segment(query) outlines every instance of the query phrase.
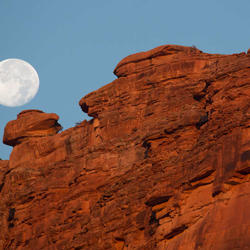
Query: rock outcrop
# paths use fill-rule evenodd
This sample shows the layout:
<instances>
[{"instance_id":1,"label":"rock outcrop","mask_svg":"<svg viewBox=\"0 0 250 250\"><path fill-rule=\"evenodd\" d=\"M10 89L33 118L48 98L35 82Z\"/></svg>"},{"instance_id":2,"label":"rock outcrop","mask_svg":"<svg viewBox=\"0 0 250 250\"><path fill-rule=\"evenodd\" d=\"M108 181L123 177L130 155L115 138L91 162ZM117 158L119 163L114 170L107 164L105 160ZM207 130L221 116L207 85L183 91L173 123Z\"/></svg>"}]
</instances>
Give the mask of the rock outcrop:
<instances>
[{"instance_id":1,"label":"rock outcrop","mask_svg":"<svg viewBox=\"0 0 250 250\"><path fill-rule=\"evenodd\" d=\"M6 125L4 143L14 146L9 161L0 162L0 249L197 249L250 249L250 184L249 180L250 164L250 54L218 55L206 54L196 48L168 45L127 57L118 64L114 72L118 79L81 99L79 103L83 111L94 118L57 134L60 127L57 122L59 116L43 113L31 112Z\"/></svg>"},{"instance_id":2,"label":"rock outcrop","mask_svg":"<svg viewBox=\"0 0 250 250\"><path fill-rule=\"evenodd\" d=\"M38 110L26 110L17 115L17 120L11 121L6 125L4 133L3 142L8 145L13 146L19 144L25 140L27 140L33 137L41 137L45 136L54 135L59 132L62 128L58 122L59 116L55 114L47 114L42 111Z\"/></svg>"}]
</instances>

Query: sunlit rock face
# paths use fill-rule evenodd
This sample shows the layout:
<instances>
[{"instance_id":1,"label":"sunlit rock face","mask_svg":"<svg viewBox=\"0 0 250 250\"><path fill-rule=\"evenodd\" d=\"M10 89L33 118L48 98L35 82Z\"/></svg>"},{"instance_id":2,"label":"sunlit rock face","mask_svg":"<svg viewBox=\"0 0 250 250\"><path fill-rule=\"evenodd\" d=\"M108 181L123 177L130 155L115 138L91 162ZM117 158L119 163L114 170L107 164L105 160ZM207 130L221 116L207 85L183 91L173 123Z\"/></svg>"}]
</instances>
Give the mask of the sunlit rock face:
<instances>
[{"instance_id":1,"label":"sunlit rock face","mask_svg":"<svg viewBox=\"0 0 250 250\"><path fill-rule=\"evenodd\" d=\"M26 140L33 137L41 137L45 136L54 135L62 129L61 125L57 122L59 118L59 116L55 114L47 114L42 111L38 110L26 110L18 114L16 120L11 121L6 125L4 133L3 142L8 145L13 146L17 145Z\"/></svg>"},{"instance_id":2,"label":"sunlit rock face","mask_svg":"<svg viewBox=\"0 0 250 250\"><path fill-rule=\"evenodd\" d=\"M250 56L244 53L230 55L206 54L195 48L171 45L166 45L127 57L120 62L114 72L119 77L115 81L83 97L79 103L83 111L93 118L58 134L54 126L58 119L54 114L53 133L41 132L43 136L30 136L26 124L22 129L20 134L11 137L12 129L6 128L10 138L20 138L24 135L25 139L5 139L5 143L15 146L8 161L0 162L0 224L0 249L191 249L247 249L250 244L250 186L249 182L250 162L250 116L249 112L250 98ZM34 112L29 115L31 121L36 121L38 113ZM37 126L33 131L48 131ZM41 113L44 117L51 114Z\"/></svg>"}]
</instances>

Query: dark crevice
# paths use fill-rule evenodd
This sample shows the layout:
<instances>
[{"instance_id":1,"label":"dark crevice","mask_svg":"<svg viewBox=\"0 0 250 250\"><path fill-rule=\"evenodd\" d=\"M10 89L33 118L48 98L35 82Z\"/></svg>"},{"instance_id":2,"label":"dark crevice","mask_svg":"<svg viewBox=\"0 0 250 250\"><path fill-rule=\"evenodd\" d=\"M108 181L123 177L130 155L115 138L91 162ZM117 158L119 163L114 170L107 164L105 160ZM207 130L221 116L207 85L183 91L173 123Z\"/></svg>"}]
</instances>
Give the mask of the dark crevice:
<instances>
[{"instance_id":1,"label":"dark crevice","mask_svg":"<svg viewBox=\"0 0 250 250\"><path fill-rule=\"evenodd\" d=\"M237 172L243 175L248 175L250 172L250 166L247 167L243 169L238 170Z\"/></svg>"},{"instance_id":2,"label":"dark crevice","mask_svg":"<svg viewBox=\"0 0 250 250\"><path fill-rule=\"evenodd\" d=\"M4 185L4 183L0 184L0 192L1 192Z\"/></svg>"},{"instance_id":3,"label":"dark crevice","mask_svg":"<svg viewBox=\"0 0 250 250\"><path fill-rule=\"evenodd\" d=\"M175 228L173 231L166 235L165 236L164 238L167 239L171 239L176 236L183 232L184 231L188 228L186 225L182 225L182 226Z\"/></svg>"},{"instance_id":4,"label":"dark crevice","mask_svg":"<svg viewBox=\"0 0 250 250\"><path fill-rule=\"evenodd\" d=\"M175 130L170 130L164 129L164 133L166 134L170 134L174 133Z\"/></svg>"},{"instance_id":5,"label":"dark crevice","mask_svg":"<svg viewBox=\"0 0 250 250\"><path fill-rule=\"evenodd\" d=\"M147 141L144 141L142 145L146 150L145 149L144 155L144 159L148 158L148 155L151 148L151 143Z\"/></svg>"},{"instance_id":6,"label":"dark crevice","mask_svg":"<svg viewBox=\"0 0 250 250\"><path fill-rule=\"evenodd\" d=\"M200 93L198 94L194 94L193 97L195 100L200 102L202 99L203 97L204 99L205 93Z\"/></svg>"},{"instance_id":7,"label":"dark crevice","mask_svg":"<svg viewBox=\"0 0 250 250\"><path fill-rule=\"evenodd\" d=\"M8 228L13 228L14 226L13 220L14 220L16 210L14 209L16 208L10 208L9 211L9 215L7 220L9 223Z\"/></svg>"},{"instance_id":8,"label":"dark crevice","mask_svg":"<svg viewBox=\"0 0 250 250\"><path fill-rule=\"evenodd\" d=\"M125 242L125 239L121 237L115 237L115 239L116 241Z\"/></svg>"},{"instance_id":9,"label":"dark crevice","mask_svg":"<svg viewBox=\"0 0 250 250\"><path fill-rule=\"evenodd\" d=\"M85 103L81 104L81 108L83 112L88 113L89 109L89 106L84 102Z\"/></svg>"},{"instance_id":10,"label":"dark crevice","mask_svg":"<svg viewBox=\"0 0 250 250\"><path fill-rule=\"evenodd\" d=\"M159 225L159 221L160 220L156 219L156 212L154 211L152 211L151 215L150 215L148 223L149 227L147 227L147 232L149 236L150 236L154 235Z\"/></svg>"},{"instance_id":11,"label":"dark crevice","mask_svg":"<svg viewBox=\"0 0 250 250\"><path fill-rule=\"evenodd\" d=\"M58 130L57 133L63 130L63 126L61 126L58 122L57 120L54 125Z\"/></svg>"},{"instance_id":12,"label":"dark crevice","mask_svg":"<svg viewBox=\"0 0 250 250\"><path fill-rule=\"evenodd\" d=\"M207 105L211 105L213 102L211 97L208 97L206 100L206 105L205 108Z\"/></svg>"},{"instance_id":13,"label":"dark crevice","mask_svg":"<svg viewBox=\"0 0 250 250\"><path fill-rule=\"evenodd\" d=\"M86 104L86 102L85 102L81 104L80 105L80 106L83 112L85 113L90 117L94 118L98 118L98 114L99 113L95 112L90 113L89 107L90 106Z\"/></svg>"},{"instance_id":14,"label":"dark crevice","mask_svg":"<svg viewBox=\"0 0 250 250\"><path fill-rule=\"evenodd\" d=\"M15 208L10 208L9 211L8 221L12 221L14 219L15 213L16 212Z\"/></svg>"},{"instance_id":15,"label":"dark crevice","mask_svg":"<svg viewBox=\"0 0 250 250\"><path fill-rule=\"evenodd\" d=\"M159 225L159 221L160 220L156 219L156 213L153 211L150 217L149 224L150 225L154 224Z\"/></svg>"},{"instance_id":16,"label":"dark crevice","mask_svg":"<svg viewBox=\"0 0 250 250\"><path fill-rule=\"evenodd\" d=\"M184 127L181 125L173 129L164 129L164 133L168 135L175 133L176 131L181 129Z\"/></svg>"},{"instance_id":17,"label":"dark crevice","mask_svg":"<svg viewBox=\"0 0 250 250\"><path fill-rule=\"evenodd\" d=\"M212 193L212 197L214 197L221 193L223 191L221 190L216 190Z\"/></svg>"},{"instance_id":18,"label":"dark crevice","mask_svg":"<svg viewBox=\"0 0 250 250\"><path fill-rule=\"evenodd\" d=\"M158 83L156 82L147 82L144 84L149 86L156 87L154 86Z\"/></svg>"},{"instance_id":19,"label":"dark crevice","mask_svg":"<svg viewBox=\"0 0 250 250\"><path fill-rule=\"evenodd\" d=\"M170 195L166 196L156 196L152 197L144 203L148 206L151 206L152 207L157 205L168 201L171 197Z\"/></svg>"},{"instance_id":20,"label":"dark crevice","mask_svg":"<svg viewBox=\"0 0 250 250\"><path fill-rule=\"evenodd\" d=\"M26 200L25 199L25 203L28 202L32 201L35 197L33 196L28 196Z\"/></svg>"},{"instance_id":21,"label":"dark crevice","mask_svg":"<svg viewBox=\"0 0 250 250\"><path fill-rule=\"evenodd\" d=\"M214 171L213 169L211 170L209 170L204 173L197 176L191 179L190 182L195 182L205 178L211 175Z\"/></svg>"},{"instance_id":22,"label":"dark crevice","mask_svg":"<svg viewBox=\"0 0 250 250\"><path fill-rule=\"evenodd\" d=\"M14 227L14 223L10 222L12 223L9 223L8 228L13 228Z\"/></svg>"},{"instance_id":23,"label":"dark crevice","mask_svg":"<svg viewBox=\"0 0 250 250\"><path fill-rule=\"evenodd\" d=\"M206 96L208 87L212 84L211 83L210 81L205 81L205 86L201 92L193 95L193 99L199 102Z\"/></svg>"},{"instance_id":24,"label":"dark crevice","mask_svg":"<svg viewBox=\"0 0 250 250\"><path fill-rule=\"evenodd\" d=\"M205 92L206 92L208 88L211 84L211 82L209 81L205 81L206 84L203 90Z\"/></svg>"},{"instance_id":25,"label":"dark crevice","mask_svg":"<svg viewBox=\"0 0 250 250\"><path fill-rule=\"evenodd\" d=\"M196 128L199 129L200 129L201 126L208 122L208 113L207 111L206 115L201 116L199 121L200 122L196 123Z\"/></svg>"},{"instance_id":26,"label":"dark crevice","mask_svg":"<svg viewBox=\"0 0 250 250\"><path fill-rule=\"evenodd\" d=\"M79 247L75 247L74 250L79 250L84 249L83 246L77 246Z\"/></svg>"}]
</instances>

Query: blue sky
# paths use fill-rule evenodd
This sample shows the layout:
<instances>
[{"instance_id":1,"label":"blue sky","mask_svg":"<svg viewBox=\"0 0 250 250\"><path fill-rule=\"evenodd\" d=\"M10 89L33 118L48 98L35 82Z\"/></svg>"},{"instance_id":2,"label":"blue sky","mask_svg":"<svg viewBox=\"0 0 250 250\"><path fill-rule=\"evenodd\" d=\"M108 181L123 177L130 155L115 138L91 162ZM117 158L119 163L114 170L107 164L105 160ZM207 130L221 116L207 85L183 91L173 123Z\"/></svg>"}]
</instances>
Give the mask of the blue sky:
<instances>
[{"instance_id":1,"label":"blue sky","mask_svg":"<svg viewBox=\"0 0 250 250\"><path fill-rule=\"evenodd\" d=\"M163 44L195 45L200 50L210 53L230 54L245 51L250 47L250 17L249 13L250 5L250 0L212 0L208 1L198 0L178 0L174 1L162 0L84 0L43 0L39 1L29 0L0 0L0 61L9 58L17 58L25 60L35 67L40 77L40 88L36 97L28 104L15 108L0 106L0 137L3 136L4 127L8 121L15 119L17 114L25 109L40 109L46 112L56 112L60 117L60 122L65 129L74 126L75 123L87 118L79 108L78 101L85 95L112 81L115 77L112 72L119 61L126 56L141 51L148 50ZM0 158L7 159L12 148L0 143Z\"/></svg>"}]
</instances>

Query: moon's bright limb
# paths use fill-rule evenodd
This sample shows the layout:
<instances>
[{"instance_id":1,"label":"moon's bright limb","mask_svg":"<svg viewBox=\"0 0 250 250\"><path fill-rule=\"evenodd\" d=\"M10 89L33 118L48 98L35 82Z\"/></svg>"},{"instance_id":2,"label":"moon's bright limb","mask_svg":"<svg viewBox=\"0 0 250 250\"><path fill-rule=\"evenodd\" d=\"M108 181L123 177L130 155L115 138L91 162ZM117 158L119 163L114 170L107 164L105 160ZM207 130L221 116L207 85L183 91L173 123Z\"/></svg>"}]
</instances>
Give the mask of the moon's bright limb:
<instances>
[{"instance_id":1,"label":"moon's bright limb","mask_svg":"<svg viewBox=\"0 0 250 250\"><path fill-rule=\"evenodd\" d=\"M7 59L0 62L0 104L11 107L24 105L33 99L37 93L39 88L39 78L37 73L35 69L28 63L22 60L18 59Z\"/></svg>"}]
</instances>

